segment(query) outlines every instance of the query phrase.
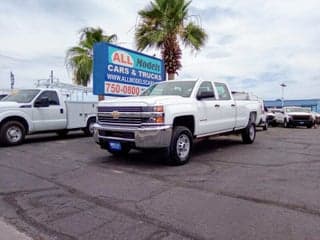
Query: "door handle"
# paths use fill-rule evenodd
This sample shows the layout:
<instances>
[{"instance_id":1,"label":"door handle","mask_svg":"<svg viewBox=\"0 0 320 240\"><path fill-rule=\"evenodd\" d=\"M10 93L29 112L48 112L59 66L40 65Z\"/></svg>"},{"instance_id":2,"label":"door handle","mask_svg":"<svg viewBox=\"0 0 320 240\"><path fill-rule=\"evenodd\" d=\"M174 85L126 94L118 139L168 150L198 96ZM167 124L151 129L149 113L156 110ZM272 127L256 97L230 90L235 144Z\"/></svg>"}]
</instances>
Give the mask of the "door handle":
<instances>
[{"instance_id":1,"label":"door handle","mask_svg":"<svg viewBox=\"0 0 320 240\"><path fill-rule=\"evenodd\" d=\"M60 112L62 115L64 111L61 107Z\"/></svg>"},{"instance_id":2,"label":"door handle","mask_svg":"<svg viewBox=\"0 0 320 240\"><path fill-rule=\"evenodd\" d=\"M231 104L231 107L235 107L236 105L235 104Z\"/></svg>"},{"instance_id":3,"label":"door handle","mask_svg":"<svg viewBox=\"0 0 320 240\"><path fill-rule=\"evenodd\" d=\"M215 104L214 107L216 107L216 108L221 106L219 104Z\"/></svg>"}]
</instances>

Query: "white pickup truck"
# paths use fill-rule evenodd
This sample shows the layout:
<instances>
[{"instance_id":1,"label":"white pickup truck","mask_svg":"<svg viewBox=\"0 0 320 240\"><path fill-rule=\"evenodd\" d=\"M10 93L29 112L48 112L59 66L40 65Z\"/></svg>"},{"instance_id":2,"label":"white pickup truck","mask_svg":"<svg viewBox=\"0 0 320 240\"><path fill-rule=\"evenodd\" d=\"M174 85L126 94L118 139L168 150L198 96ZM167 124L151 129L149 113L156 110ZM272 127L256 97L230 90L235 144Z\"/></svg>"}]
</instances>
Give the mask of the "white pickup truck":
<instances>
[{"instance_id":1,"label":"white pickup truck","mask_svg":"<svg viewBox=\"0 0 320 240\"><path fill-rule=\"evenodd\" d=\"M282 124L285 128L299 126L306 126L307 128L311 128L314 124L314 117L310 109L299 107L292 106L290 107L285 107L277 112L275 114L275 122L278 124Z\"/></svg>"},{"instance_id":2,"label":"white pickup truck","mask_svg":"<svg viewBox=\"0 0 320 240\"><path fill-rule=\"evenodd\" d=\"M60 135L65 135L71 130L82 129L86 134L91 135L93 134L93 125L96 120L96 108L97 102L65 101L65 99L58 89L24 89L9 95L0 101L0 143L3 145L17 145L22 143L25 137L25 135L30 134L48 132L56 132Z\"/></svg>"},{"instance_id":3,"label":"white pickup truck","mask_svg":"<svg viewBox=\"0 0 320 240\"><path fill-rule=\"evenodd\" d=\"M160 148L165 149L166 157L167 162L173 165L180 165L184 164L189 160L194 139L229 133L241 133L242 137L244 143L253 143L255 139L256 133L255 123L257 117L258 109L252 109L251 102L241 101L238 104L233 98L230 90L226 83L216 81L194 80L176 80L162 82L151 86L140 96L119 98L112 100L99 102L98 107L97 122L94 126L94 139L103 149L107 149L111 154L125 154L129 152L131 148L144 149L151 149Z\"/></svg>"}]
</instances>

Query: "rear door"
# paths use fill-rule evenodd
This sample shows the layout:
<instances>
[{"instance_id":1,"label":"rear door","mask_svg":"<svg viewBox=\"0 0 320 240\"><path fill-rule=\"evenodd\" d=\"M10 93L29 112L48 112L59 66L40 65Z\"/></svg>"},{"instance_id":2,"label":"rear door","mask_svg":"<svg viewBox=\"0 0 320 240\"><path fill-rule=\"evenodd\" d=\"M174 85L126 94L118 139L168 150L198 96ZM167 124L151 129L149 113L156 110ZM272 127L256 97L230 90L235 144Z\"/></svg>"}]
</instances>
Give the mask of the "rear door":
<instances>
[{"instance_id":1,"label":"rear door","mask_svg":"<svg viewBox=\"0 0 320 240\"><path fill-rule=\"evenodd\" d=\"M216 101L215 108L219 116L219 121L217 122L217 126L220 131L226 131L231 130L235 127L236 121L236 105L234 101L231 96L229 89L225 83L217 82L214 83L218 97L218 100Z\"/></svg>"},{"instance_id":2,"label":"rear door","mask_svg":"<svg viewBox=\"0 0 320 240\"><path fill-rule=\"evenodd\" d=\"M66 122L67 124L66 115L66 110L63 102L60 102L57 91L53 90L45 90L40 94L34 102L33 111L33 123L35 131L43 131L63 129L66 128ZM44 107L42 106L37 106L36 102L38 102L43 98L48 98L49 102L49 106Z\"/></svg>"}]
</instances>

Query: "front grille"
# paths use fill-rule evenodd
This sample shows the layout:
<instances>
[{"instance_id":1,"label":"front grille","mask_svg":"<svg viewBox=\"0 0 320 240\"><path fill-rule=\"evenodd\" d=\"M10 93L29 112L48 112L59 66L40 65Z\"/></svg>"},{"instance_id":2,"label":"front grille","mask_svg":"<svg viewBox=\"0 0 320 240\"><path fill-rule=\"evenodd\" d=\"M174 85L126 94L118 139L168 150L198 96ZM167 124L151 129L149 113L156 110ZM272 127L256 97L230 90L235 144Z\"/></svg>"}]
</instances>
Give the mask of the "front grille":
<instances>
[{"instance_id":1,"label":"front grille","mask_svg":"<svg viewBox=\"0 0 320 240\"><path fill-rule=\"evenodd\" d=\"M100 136L109 137L113 137L129 139L134 139L134 133L130 132L115 132L103 130L99 130L99 134Z\"/></svg>"},{"instance_id":2,"label":"front grille","mask_svg":"<svg viewBox=\"0 0 320 240\"><path fill-rule=\"evenodd\" d=\"M130 107L122 106L119 107L115 106L106 106L102 107L98 107L98 112L111 112L115 111L122 112L142 112L143 110L141 106L135 106L131 107L130 105Z\"/></svg>"},{"instance_id":3,"label":"front grille","mask_svg":"<svg viewBox=\"0 0 320 240\"><path fill-rule=\"evenodd\" d=\"M149 116L146 116L144 110L142 106L105 106L101 107L98 107L98 120L100 123L111 124L118 124L139 125L145 123L147 123L149 119Z\"/></svg>"},{"instance_id":4,"label":"front grille","mask_svg":"<svg viewBox=\"0 0 320 240\"><path fill-rule=\"evenodd\" d=\"M120 117L116 119L115 118L106 116L98 115L98 121L102 123L113 123L130 124L139 124L146 123L148 120L148 118L130 117Z\"/></svg>"},{"instance_id":5,"label":"front grille","mask_svg":"<svg viewBox=\"0 0 320 240\"><path fill-rule=\"evenodd\" d=\"M292 116L292 119L295 121L305 121L308 120L306 121L310 120L310 116L306 115L301 115L303 116Z\"/></svg>"}]
</instances>

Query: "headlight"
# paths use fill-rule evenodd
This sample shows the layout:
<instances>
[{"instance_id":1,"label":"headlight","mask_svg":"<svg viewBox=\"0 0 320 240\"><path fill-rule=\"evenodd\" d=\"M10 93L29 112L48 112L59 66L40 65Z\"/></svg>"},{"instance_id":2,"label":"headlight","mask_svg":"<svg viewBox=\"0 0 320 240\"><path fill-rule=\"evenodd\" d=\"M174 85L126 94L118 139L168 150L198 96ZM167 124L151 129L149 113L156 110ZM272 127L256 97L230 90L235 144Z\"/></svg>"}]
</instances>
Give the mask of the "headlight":
<instances>
[{"instance_id":1,"label":"headlight","mask_svg":"<svg viewBox=\"0 0 320 240\"><path fill-rule=\"evenodd\" d=\"M164 122L164 106L160 105L156 105L158 106L151 106L145 107L143 108L143 112L145 112L150 116L147 122L149 124L163 124Z\"/></svg>"},{"instance_id":2,"label":"headlight","mask_svg":"<svg viewBox=\"0 0 320 240\"><path fill-rule=\"evenodd\" d=\"M158 106L151 106L143 107L142 110L144 112L164 112L164 106L160 105L156 105Z\"/></svg>"}]
</instances>

